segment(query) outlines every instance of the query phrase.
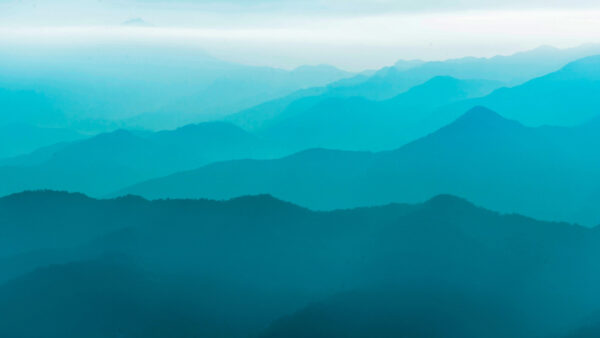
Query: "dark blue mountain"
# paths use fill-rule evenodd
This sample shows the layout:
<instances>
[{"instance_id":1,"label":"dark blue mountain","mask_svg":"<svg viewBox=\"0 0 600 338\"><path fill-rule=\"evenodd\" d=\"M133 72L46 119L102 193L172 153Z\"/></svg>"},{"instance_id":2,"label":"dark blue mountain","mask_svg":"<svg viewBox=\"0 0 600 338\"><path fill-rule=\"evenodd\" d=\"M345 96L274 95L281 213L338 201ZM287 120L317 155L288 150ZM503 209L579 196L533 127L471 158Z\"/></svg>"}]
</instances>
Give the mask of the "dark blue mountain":
<instances>
[{"instance_id":1,"label":"dark blue mountain","mask_svg":"<svg viewBox=\"0 0 600 338\"><path fill-rule=\"evenodd\" d=\"M547 223L516 215L503 215L476 207L465 200L444 194L418 205L395 205L317 213L265 196L244 197L224 202L201 200L172 200L150 201L131 196L112 200L95 200L82 195L46 191L24 193L0 198L0 315L0 335L10 337L112 336L116 332L125 337L254 336L282 337L309 336L368 336L395 337L403 334L452 337L554 336L580 326L600 310L597 271L600 260L600 238L597 230L561 223Z\"/></svg>"}]
</instances>

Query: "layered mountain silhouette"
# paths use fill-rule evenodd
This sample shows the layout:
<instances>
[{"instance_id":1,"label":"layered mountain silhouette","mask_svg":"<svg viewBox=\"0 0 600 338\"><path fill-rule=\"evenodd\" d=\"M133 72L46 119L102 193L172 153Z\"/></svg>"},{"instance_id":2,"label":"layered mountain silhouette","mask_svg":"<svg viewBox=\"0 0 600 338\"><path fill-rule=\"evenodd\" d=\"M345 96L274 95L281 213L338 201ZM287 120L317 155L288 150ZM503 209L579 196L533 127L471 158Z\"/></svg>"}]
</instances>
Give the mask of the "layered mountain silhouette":
<instances>
[{"instance_id":1,"label":"layered mountain silhouette","mask_svg":"<svg viewBox=\"0 0 600 338\"><path fill-rule=\"evenodd\" d=\"M189 125L175 130L150 133L119 130L72 143L61 144L37 151L29 155L3 161L0 171L6 183L0 187L0 195L30 189L43 189L48 188L83 192L95 195L103 195L121 187L150 178L200 166L215 161L239 158L267 158L281 154L280 148L271 145L233 125L220 122L208 122L203 124Z\"/></svg>"},{"instance_id":2,"label":"layered mountain silhouette","mask_svg":"<svg viewBox=\"0 0 600 338\"><path fill-rule=\"evenodd\" d=\"M136 18L132 18L125 21L121 23L122 26L137 27L153 27L154 25L144 20L143 18L138 17Z\"/></svg>"},{"instance_id":3,"label":"layered mountain silhouette","mask_svg":"<svg viewBox=\"0 0 600 338\"><path fill-rule=\"evenodd\" d=\"M558 126L571 126L580 124L597 116L600 106L600 100L596 94L600 88L600 56L593 56L570 63L559 71L531 80L522 85L511 88L503 88L495 91L488 96L458 103L442 108L437 114L441 116L454 116L462 110L474 105L484 105L498 112L505 117L517 120L529 126L553 125Z\"/></svg>"},{"instance_id":4,"label":"layered mountain silhouette","mask_svg":"<svg viewBox=\"0 0 600 338\"><path fill-rule=\"evenodd\" d=\"M41 337L446 337L598 337L600 328L600 171L600 47L591 45L565 50L543 47L515 55L428 62L410 59L382 69L353 74L327 65L304 66L289 70L239 65L218 60L201 51L108 45L100 49L44 50L32 53L16 48L0 54L0 337L36 338ZM143 26L143 19L131 19L126 25Z\"/></svg>"},{"instance_id":5,"label":"layered mountain silhouette","mask_svg":"<svg viewBox=\"0 0 600 338\"><path fill-rule=\"evenodd\" d=\"M316 213L266 196L244 197L224 202L201 200L172 200L150 201L135 197L98 201L82 195L47 191L24 193L0 198L0 218L2 247L0 289L0 335L26 337L104 336L116 333L124 337L160 336L187 337L191 335L292 337L299 336L362 336L370 334L385 337L402 335L466 337L497 336L553 336L574 330L599 310L598 275L588 273L598 268L600 239L596 230L562 223L548 223L514 215L502 215L482 209L454 196L442 195L418 205L396 205ZM29 237L38 230L40 234L35 241Z\"/></svg>"},{"instance_id":6,"label":"layered mountain silhouette","mask_svg":"<svg viewBox=\"0 0 600 338\"><path fill-rule=\"evenodd\" d=\"M196 48L163 48L144 45L121 46L108 44L101 49L90 47L73 50L55 50L39 46L35 53L23 48L14 48L0 56L0 104L6 113L0 116L0 126L11 123L38 124L72 128L92 132L104 132L119 127L123 128L168 129L221 117L292 93L301 89L323 85L355 75L330 66L305 67L292 71L267 67L255 67L221 61ZM128 25L141 26L143 22L133 19Z\"/></svg>"},{"instance_id":7,"label":"layered mountain silhouette","mask_svg":"<svg viewBox=\"0 0 600 338\"><path fill-rule=\"evenodd\" d=\"M329 94L339 96L359 96L371 99L380 100L390 98L415 86L423 83L436 76L448 76L460 79L481 79L502 82L508 85L516 85L560 69L568 63L584 57L600 54L600 45L586 45L580 47L562 50L546 46L528 51L506 56L497 56L489 58L480 58L470 57L430 62L408 61L400 61L392 67L385 67L370 75L341 80L330 84Z\"/></svg>"},{"instance_id":8,"label":"layered mountain silhouette","mask_svg":"<svg viewBox=\"0 0 600 338\"><path fill-rule=\"evenodd\" d=\"M597 120L572 128L548 127L532 128L502 117L494 112L477 106L449 125L427 136L393 151L376 153L335 151L318 149L305 151L281 159L264 161L250 160L218 163L139 184L120 191L152 198L180 198L201 197L222 199L250 194L268 193L285 200L315 209L329 209L382 204L392 202L420 202L438 193L449 193L466 197L484 206L507 212L517 212L542 219L571 221L591 225L600 224L600 215L589 206L595 205L600 185L600 160L594 155L599 144Z\"/></svg>"},{"instance_id":9,"label":"layered mountain silhouette","mask_svg":"<svg viewBox=\"0 0 600 338\"><path fill-rule=\"evenodd\" d=\"M317 89L298 93L272 102L268 102L231 116L227 119L278 143L285 143L297 150L316 147L350 150L366 150L370 151L389 150L428 134L449 123L474 106L482 105L493 109L505 117L516 120L530 126L552 125L561 126L573 126L586 122L597 115L600 107L597 94L600 81L597 70L600 66L600 57L589 57L571 63L559 70L514 87L495 89L501 86L499 82L479 80L459 80L455 78L440 76L432 78L428 81L390 99L375 101L367 99L368 95L359 93L340 95ZM404 72L390 69L385 72L398 73L401 78L408 72L417 70L427 64ZM386 76L378 73L374 78ZM385 83L382 87L389 88L390 84Z\"/></svg>"},{"instance_id":10,"label":"layered mountain silhouette","mask_svg":"<svg viewBox=\"0 0 600 338\"><path fill-rule=\"evenodd\" d=\"M479 78L504 82L508 85L516 85L558 70L570 62L600 53L600 45L591 44L569 49L559 49L549 46L542 46L532 50L521 52L506 56L500 55L489 58L468 57L443 61L427 62L415 67L411 67L404 73L404 77L426 79L438 76L450 76L462 79L474 79ZM395 68L402 70L405 66L399 68L397 64Z\"/></svg>"},{"instance_id":11,"label":"layered mountain silhouette","mask_svg":"<svg viewBox=\"0 0 600 338\"><path fill-rule=\"evenodd\" d=\"M269 127L258 132L265 138L281 144L286 144L293 149L303 149L317 147L352 150L388 150L425 135L428 130L423 130L422 124L436 109L447 104L468 98L482 96L500 86L500 83L482 80L459 80L449 77L434 77L434 78L399 95L385 101L373 101L358 97L350 98L333 98L317 102L312 98L305 99L301 102L295 102L277 116L268 121Z\"/></svg>"},{"instance_id":12,"label":"layered mountain silhouette","mask_svg":"<svg viewBox=\"0 0 600 338\"><path fill-rule=\"evenodd\" d=\"M9 124L11 125L0 126L0 162L5 158L26 154L34 151L40 148L50 146L57 143L73 141L84 138L86 136L72 130L63 128L46 128L20 124Z\"/></svg>"}]
</instances>

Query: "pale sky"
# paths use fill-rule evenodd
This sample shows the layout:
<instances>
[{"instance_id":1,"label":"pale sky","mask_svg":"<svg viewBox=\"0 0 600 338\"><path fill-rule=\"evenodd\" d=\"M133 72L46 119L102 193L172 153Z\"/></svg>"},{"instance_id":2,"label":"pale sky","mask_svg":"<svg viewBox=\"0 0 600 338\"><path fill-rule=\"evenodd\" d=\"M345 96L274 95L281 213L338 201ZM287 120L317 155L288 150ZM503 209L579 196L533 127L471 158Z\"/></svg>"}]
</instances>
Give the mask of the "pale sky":
<instances>
[{"instance_id":1,"label":"pale sky","mask_svg":"<svg viewBox=\"0 0 600 338\"><path fill-rule=\"evenodd\" d=\"M132 0L128 1L100 0L62 0L46 1L24 0L0 0L0 48L10 48L14 45L56 47L116 43L134 44L139 43L202 49L222 59L247 64L292 68L304 64L330 64L349 70L376 68L394 63L397 59L414 59L435 60L467 56L489 56L511 53L544 45L566 48L588 43L600 43L600 1L579 0L563 1L524 1L508 0L498 1L452 0L395 1L389 0L272 0L188 1ZM140 17L152 27L123 26L122 22Z\"/></svg>"}]
</instances>

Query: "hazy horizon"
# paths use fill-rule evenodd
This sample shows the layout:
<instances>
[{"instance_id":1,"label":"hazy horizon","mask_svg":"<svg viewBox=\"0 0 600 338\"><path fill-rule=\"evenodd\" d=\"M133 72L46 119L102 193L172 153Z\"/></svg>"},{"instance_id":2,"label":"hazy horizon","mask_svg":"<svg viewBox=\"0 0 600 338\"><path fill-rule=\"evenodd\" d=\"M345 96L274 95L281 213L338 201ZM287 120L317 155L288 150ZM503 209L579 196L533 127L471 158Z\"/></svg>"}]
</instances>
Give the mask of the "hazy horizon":
<instances>
[{"instance_id":1,"label":"hazy horizon","mask_svg":"<svg viewBox=\"0 0 600 338\"><path fill-rule=\"evenodd\" d=\"M155 1L55 1L50 4L38 1L6 1L0 1L0 49L12 49L19 46L53 47L151 44L168 48L201 49L220 59L243 64L290 69L303 65L329 64L345 70L359 71L391 65L398 60L418 59L428 61L458 58L467 56L482 57L511 54L545 45L568 48L584 44L600 43L600 6L593 1L559 2L530 1L525 5L516 1L468 1L458 4L448 1L431 1L415 4L402 1L314 1L304 6L298 1L262 1L249 3L242 1L177 1L173 2Z\"/></svg>"}]
</instances>

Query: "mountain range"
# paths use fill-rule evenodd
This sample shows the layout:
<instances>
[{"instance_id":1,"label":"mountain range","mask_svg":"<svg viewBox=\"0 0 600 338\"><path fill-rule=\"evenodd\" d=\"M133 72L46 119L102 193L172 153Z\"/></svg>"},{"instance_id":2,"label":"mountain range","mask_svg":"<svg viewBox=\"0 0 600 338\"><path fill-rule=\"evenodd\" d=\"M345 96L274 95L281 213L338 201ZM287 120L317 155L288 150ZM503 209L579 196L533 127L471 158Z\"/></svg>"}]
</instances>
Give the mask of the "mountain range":
<instances>
[{"instance_id":1,"label":"mountain range","mask_svg":"<svg viewBox=\"0 0 600 338\"><path fill-rule=\"evenodd\" d=\"M437 76L449 76L461 79L485 79L503 82L509 86L514 86L558 70L567 64L581 58L600 54L600 45L594 44L589 44L578 47L565 49L559 49L549 46L541 46L535 49L508 55L500 55L488 58L467 57L442 61L423 62L417 66L408 67L400 62L393 67L401 71L406 71L401 75L406 78L414 78L422 81Z\"/></svg>"},{"instance_id":2,"label":"mountain range","mask_svg":"<svg viewBox=\"0 0 600 338\"><path fill-rule=\"evenodd\" d=\"M600 144L600 125L597 119L577 127L527 127L515 121L506 119L494 112L483 107L475 107L449 125L429 135L395 150L377 153L340 151L320 149L309 150L276 160L246 160L222 162L138 184L123 190L118 194L133 194L151 198L214 198L221 199L251 194L267 193L279 198L311 208L329 209L376 205L392 202L419 202L441 193L448 193L465 197L487 207L505 212L516 212L541 219L570 221L590 225L600 224L600 215L595 207L600 196L600 161L595 154Z\"/></svg>"},{"instance_id":3,"label":"mountain range","mask_svg":"<svg viewBox=\"0 0 600 338\"><path fill-rule=\"evenodd\" d=\"M550 125L559 126L572 126L586 122L598 115L600 104L597 93L600 88L600 56L594 56L572 62L557 71L513 87L501 87L501 83L487 80L461 80L450 77L434 77L426 82L392 98L381 101L370 100L360 95L353 97L337 97L328 92L322 93L317 91L297 93L289 97L265 103L226 118L242 127L281 144L287 144L297 150L315 147L349 150L366 150L370 151L389 150L426 135L449 123L474 106L482 105L493 109L502 115L530 126ZM390 88L387 83L381 87Z\"/></svg>"},{"instance_id":4,"label":"mountain range","mask_svg":"<svg viewBox=\"0 0 600 338\"><path fill-rule=\"evenodd\" d=\"M41 46L33 50L22 47L4 51L0 57L0 101L4 112L0 117L0 125L14 123L63 127L91 133L103 132L121 128L172 129L187 124L205 121L226 115L291 93L300 89L325 85L331 82L355 75L329 66L305 66L291 71L266 67L247 66L219 60L200 50L192 48L157 48L141 45L132 46L108 45L101 48L90 46L77 49L55 49ZM29 100L34 93L37 101Z\"/></svg>"},{"instance_id":5,"label":"mountain range","mask_svg":"<svg viewBox=\"0 0 600 338\"><path fill-rule=\"evenodd\" d=\"M484 105L499 112L506 117L517 120L529 126L551 125L558 126L573 126L587 121L597 116L600 106L600 100L596 94L600 88L600 55L584 58L570 63L560 70L529 81L522 85L511 88L502 88L497 90L485 97L468 100L443 108L440 114L452 115L474 105Z\"/></svg>"},{"instance_id":6,"label":"mountain range","mask_svg":"<svg viewBox=\"0 0 600 338\"><path fill-rule=\"evenodd\" d=\"M194 125L190 125L169 131L151 132L118 130L78 141L63 143L44 148L30 154L0 161L0 171L5 183L0 188L0 194L4 194L31 189L54 189L85 192L97 196L102 196L122 187L154 177L191 169L216 161L247 158L270 158L283 154L281 149L266 142L229 123L217 122L207 122Z\"/></svg>"},{"instance_id":7,"label":"mountain range","mask_svg":"<svg viewBox=\"0 0 600 338\"><path fill-rule=\"evenodd\" d=\"M464 200L443 194L419 205L393 205L318 213L266 196L245 197L223 202L204 200L175 200L149 201L133 196L110 200L97 200L78 194L42 191L23 193L0 198L0 252L0 335L14 337L110 336L116 334L128 337L164 336L187 337L194 335L288 337L366 336L394 337L403 334L455 337L559 336L580 330L598 313L598 275L588 273L598 268L600 238L596 230L562 223L542 222L516 215L502 215L475 206Z\"/></svg>"},{"instance_id":8,"label":"mountain range","mask_svg":"<svg viewBox=\"0 0 600 338\"><path fill-rule=\"evenodd\" d=\"M324 43L355 44L365 37L342 37L347 22L365 22L367 35L380 18L310 17L315 25L304 31L304 10L289 23L278 19L263 27L263 13L274 13L270 0L241 12L236 4L206 3L207 14L184 28L174 12L161 19L150 13L131 13L112 18L114 26L38 27L0 27L0 31L13 32L0 48L0 338L106 338L191 337L299 338L308 337L578 338L600 337L600 51L600 44L561 49L545 46L516 54L431 61L401 60L380 69L349 72L324 63L287 69L233 63L210 55L197 47L209 43L219 54L248 60L226 46L231 38L263 55L255 64L295 64L263 50L259 40L287 47L284 36L293 36L314 53ZM374 44L412 37L410 32L389 32ZM221 9L239 19L233 26L218 22ZM423 41L409 55L440 48ZM301 40L331 26L332 30L313 42ZM357 58L373 52L367 44L348 57ZM155 28L139 15L162 25L172 20L173 25ZM444 53L453 54L466 46L449 46ZM446 15L427 17L443 26ZM151 6L170 12L170 4ZM197 6L189 2L189 19Z\"/></svg>"},{"instance_id":9,"label":"mountain range","mask_svg":"<svg viewBox=\"0 0 600 338\"><path fill-rule=\"evenodd\" d=\"M435 77L430 80L390 99L379 101L374 101L359 97L345 98L332 98L323 100L310 97L293 102L284 111L266 121L269 126L256 132L264 138L297 150L320 147L341 150L390 150L427 134L429 130L421 128L422 121L438 108L454 102L487 94L500 87L501 83L484 80L460 80L450 77ZM251 115L245 119L254 119Z\"/></svg>"},{"instance_id":10,"label":"mountain range","mask_svg":"<svg viewBox=\"0 0 600 338\"><path fill-rule=\"evenodd\" d=\"M329 98L307 97L298 99L280 114L273 110L266 124L251 133L224 121L192 125L170 131L156 132L120 130L75 142L64 142L40 149L30 154L0 161L0 171L5 180L0 189L0 196L29 189L52 189L77 191L96 196L132 193L150 198L187 197L227 198L249 194L266 193L310 208L327 209L374 205L391 202L418 202L440 193L450 193L468 198L487 207L505 212L517 212L541 219L568 221L595 226L600 220L594 206L600 196L594 147L598 146L595 90L600 82L599 57L590 57L570 63L560 70L515 87L496 90L484 95L499 84L484 80L460 80L444 76L436 77L389 100L375 101L364 98ZM481 102L488 103L504 102L502 116L514 116L521 125L482 108L457 119L464 111ZM568 127L528 127L538 118L564 122ZM294 156L273 160L299 150Z\"/></svg>"},{"instance_id":11,"label":"mountain range","mask_svg":"<svg viewBox=\"0 0 600 338\"><path fill-rule=\"evenodd\" d=\"M52 128L36 127L25 124L11 124L0 127L0 161L5 158L14 157L19 155L28 154L41 148L57 144L57 143L73 141L85 138L86 136L70 129L62 128Z\"/></svg>"}]
</instances>

